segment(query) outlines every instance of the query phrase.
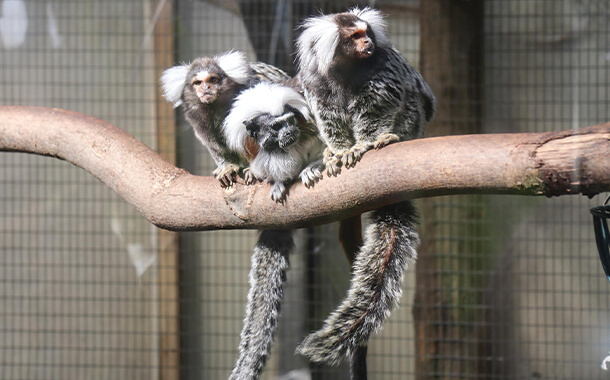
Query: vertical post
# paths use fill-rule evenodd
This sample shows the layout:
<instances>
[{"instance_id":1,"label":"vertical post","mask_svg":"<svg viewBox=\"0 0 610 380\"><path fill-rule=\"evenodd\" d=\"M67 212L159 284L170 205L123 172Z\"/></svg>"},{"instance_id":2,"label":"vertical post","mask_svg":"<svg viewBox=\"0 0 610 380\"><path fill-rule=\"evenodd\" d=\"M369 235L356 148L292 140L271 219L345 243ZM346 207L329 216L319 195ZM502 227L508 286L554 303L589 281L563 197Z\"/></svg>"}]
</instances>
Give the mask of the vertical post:
<instances>
[{"instance_id":1,"label":"vertical post","mask_svg":"<svg viewBox=\"0 0 610 380\"><path fill-rule=\"evenodd\" d=\"M178 233L164 230L158 230L158 289L159 319L159 380L179 380L180 376L179 281L179 256ZM174 64L174 42L172 18L172 1L157 0L153 2L154 9L158 16L153 31L154 63L156 79L160 78L162 71ZM177 155L176 148L176 127L175 116L170 104L165 101L157 89L156 106L156 120L157 124L156 135L157 150L164 159L175 164Z\"/></svg>"},{"instance_id":2,"label":"vertical post","mask_svg":"<svg viewBox=\"0 0 610 380\"><path fill-rule=\"evenodd\" d=\"M416 379L433 378L437 379L454 378L459 375L477 374L481 366L478 362L477 323L480 312L471 306L480 304L483 296L478 289L482 288L483 276L472 274L484 272L482 266L486 265L486 232L482 218L485 210L483 197L477 196L430 198L420 203L424 223L421 230L422 244L419 251L416 273L416 292L414 306L416 341ZM483 0L427 0L421 2L421 71L437 97L437 114L433 122L427 126L427 136L476 133L482 132L483 28Z\"/></svg>"}]
</instances>

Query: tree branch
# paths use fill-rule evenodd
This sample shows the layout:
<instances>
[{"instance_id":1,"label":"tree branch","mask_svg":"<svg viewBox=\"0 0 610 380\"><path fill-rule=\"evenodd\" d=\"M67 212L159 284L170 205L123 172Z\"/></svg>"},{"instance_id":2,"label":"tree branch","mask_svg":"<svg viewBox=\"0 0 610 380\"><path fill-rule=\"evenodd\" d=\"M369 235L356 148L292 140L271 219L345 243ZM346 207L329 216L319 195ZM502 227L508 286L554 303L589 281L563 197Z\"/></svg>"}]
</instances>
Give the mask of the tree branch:
<instances>
[{"instance_id":1,"label":"tree branch","mask_svg":"<svg viewBox=\"0 0 610 380\"><path fill-rule=\"evenodd\" d=\"M2 106L0 110L0 151L26 152L63 159L90 172L131 204L151 222L159 227L172 230L196 230L253 228L264 229L304 227L343 219L402 200L443 195L473 193L538 195L555 196L569 194L593 195L610 190L610 123L568 131L541 133L450 136L424 139L393 144L378 151L368 152L354 169L344 170L337 178L325 178L310 190L299 184L292 186L286 204L276 204L269 198L269 186L264 184L249 186L238 184L227 190L222 189L213 177L195 176L166 162L155 152L119 128L93 117L60 109Z\"/></svg>"}]
</instances>

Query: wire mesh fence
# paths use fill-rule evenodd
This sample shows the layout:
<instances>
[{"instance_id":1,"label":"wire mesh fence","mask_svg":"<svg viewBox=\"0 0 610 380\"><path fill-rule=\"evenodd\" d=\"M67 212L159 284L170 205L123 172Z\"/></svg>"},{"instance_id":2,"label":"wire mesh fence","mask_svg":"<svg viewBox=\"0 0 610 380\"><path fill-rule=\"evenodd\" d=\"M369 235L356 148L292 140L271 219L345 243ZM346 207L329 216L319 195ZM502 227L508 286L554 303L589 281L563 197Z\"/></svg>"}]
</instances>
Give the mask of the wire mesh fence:
<instances>
[{"instance_id":1,"label":"wire mesh fence","mask_svg":"<svg viewBox=\"0 0 610 380\"><path fill-rule=\"evenodd\" d=\"M303 0L203 1L90 1L64 0L42 1L4 0L0 2L0 105L26 105L64 108L102 118L126 130L182 168L199 175L210 175L215 166L179 111L175 112L159 95L159 74L169 66L232 49L246 52L249 59L269 62L294 75L294 42L303 19L313 14L341 11L353 5L377 7L386 14L391 41L424 76L440 101L436 119L427 126L427 135L555 131L610 121L610 11L606 1L546 0L310 1ZM236 358L248 285L249 260L256 238L256 231L169 232L156 229L104 185L84 171L56 159L4 152L0 154L0 379L227 379ZM597 257L589 208L603 201L575 196L547 199L525 197L467 195L419 200L422 244L417 265L407 272L400 309L394 312L381 333L372 338L368 358L369 379L477 378L482 379L601 379L609 376L599 366L610 349L609 287ZM318 328L346 293L350 268L337 240L336 224L298 231L273 353L263 375L263 379L349 379L347 367L314 366L293 352L306 333Z\"/></svg>"}]
</instances>

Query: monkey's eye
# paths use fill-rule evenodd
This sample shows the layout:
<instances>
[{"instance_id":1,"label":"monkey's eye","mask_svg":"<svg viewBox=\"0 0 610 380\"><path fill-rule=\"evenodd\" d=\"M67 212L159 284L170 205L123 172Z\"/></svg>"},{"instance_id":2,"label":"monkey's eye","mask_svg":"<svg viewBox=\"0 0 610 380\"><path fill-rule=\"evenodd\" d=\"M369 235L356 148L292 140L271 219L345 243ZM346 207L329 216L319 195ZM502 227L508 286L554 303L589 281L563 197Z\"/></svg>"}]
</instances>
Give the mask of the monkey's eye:
<instances>
[{"instance_id":1,"label":"monkey's eye","mask_svg":"<svg viewBox=\"0 0 610 380\"><path fill-rule=\"evenodd\" d=\"M355 40L358 39L365 38L366 36L366 31L364 30L358 30L350 35L350 38Z\"/></svg>"},{"instance_id":2,"label":"monkey's eye","mask_svg":"<svg viewBox=\"0 0 610 380\"><path fill-rule=\"evenodd\" d=\"M192 86L200 86L202 83L202 81L200 80L195 80L192 82Z\"/></svg>"},{"instance_id":3,"label":"monkey's eye","mask_svg":"<svg viewBox=\"0 0 610 380\"><path fill-rule=\"evenodd\" d=\"M220 80L220 78L216 77L210 77L208 80L209 83L214 84L218 83Z\"/></svg>"}]
</instances>

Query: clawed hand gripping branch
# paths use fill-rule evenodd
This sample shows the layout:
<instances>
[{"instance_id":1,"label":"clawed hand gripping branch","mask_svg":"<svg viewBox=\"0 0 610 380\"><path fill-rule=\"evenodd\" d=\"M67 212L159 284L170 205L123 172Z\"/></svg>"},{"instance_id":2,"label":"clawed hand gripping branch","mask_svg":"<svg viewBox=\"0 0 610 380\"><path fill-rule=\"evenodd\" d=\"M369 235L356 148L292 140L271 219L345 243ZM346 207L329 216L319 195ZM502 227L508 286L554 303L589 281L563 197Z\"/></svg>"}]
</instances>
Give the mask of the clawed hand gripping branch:
<instances>
[{"instance_id":1,"label":"clawed hand gripping branch","mask_svg":"<svg viewBox=\"0 0 610 380\"><path fill-rule=\"evenodd\" d=\"M218 167L214 172L216 179L194 176L162 160L157 154L121 130L93 117L54 109L19 107L0 107L0 150L28 152L64 159L92 173L119 194L158 227L174 230L194 230L228 228L258 228L262 230L252 258L251 283L237 361L231 379L257 379L269 355L288 266L288 256L293 246L291 228L325 223L375 210L353 265L353 276L347 296L319 330L306 337L296 350L316 362L335 364L358 353L400 300L402 276L409 262L414 259L418 238L415 228L416 209L409 199L447 194L478 193L545 195L582 194L590 196L610 189L610 124L563 132L527 134L458 136L400 142L423 136L424 123L434 116L435 99L425 81L397 52L386 37L383 19L378 11L367 9L307 19L297 44L299 72L293 79L278 69L262 63L249 63L240 52L230 52L168 69L161 78L165 98L184 111L199 140L208 148ZM297 179L306 186L289 185Z\"/></svg>"}]
</instances>

